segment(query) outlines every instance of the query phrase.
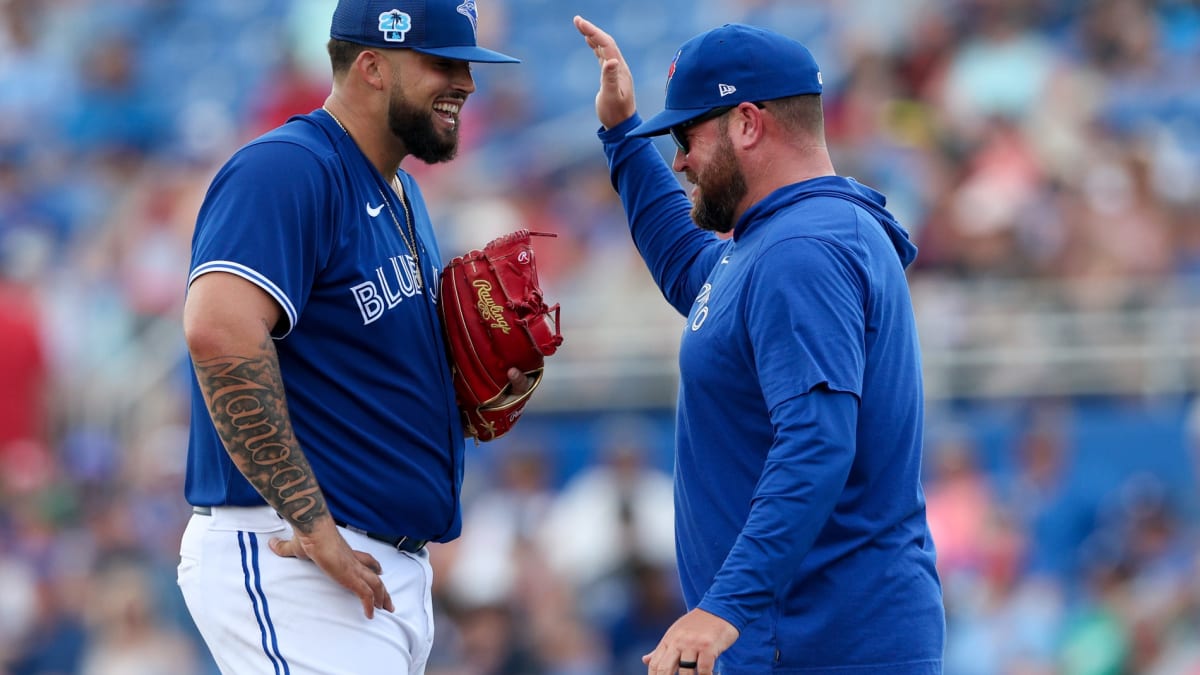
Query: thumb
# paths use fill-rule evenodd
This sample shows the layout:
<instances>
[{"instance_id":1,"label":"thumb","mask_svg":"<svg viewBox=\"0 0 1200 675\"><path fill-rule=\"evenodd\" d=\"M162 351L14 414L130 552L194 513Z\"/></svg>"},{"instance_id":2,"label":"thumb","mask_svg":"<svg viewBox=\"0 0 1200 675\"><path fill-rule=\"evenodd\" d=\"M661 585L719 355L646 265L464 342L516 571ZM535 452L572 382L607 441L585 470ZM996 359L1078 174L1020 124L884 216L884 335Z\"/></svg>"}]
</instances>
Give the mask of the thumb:
<instances>
[{"instance_id":1,"label":"thumb","mask_svg":"<svg viewBox=\"0 0 1200 675\"><path fill-rule=\"evenodd\" d=\"M308 558L304 553L302 547L294 540L287 540L277 537L272 537L268 543L270 549L277 555L283 557L292 557L306 559Z\"/></svg>"},{"instance_id":2,"label":"thumb","mask_svg":"<svg viewBox=\"0 0 1200 675\"><path fill-rule=\"evenodd\" d=\"M605 83L614 87L618 85L619 62L616 58L612 58L605 61L602 68L602 76Z\"/></svg>"}]
</instances>

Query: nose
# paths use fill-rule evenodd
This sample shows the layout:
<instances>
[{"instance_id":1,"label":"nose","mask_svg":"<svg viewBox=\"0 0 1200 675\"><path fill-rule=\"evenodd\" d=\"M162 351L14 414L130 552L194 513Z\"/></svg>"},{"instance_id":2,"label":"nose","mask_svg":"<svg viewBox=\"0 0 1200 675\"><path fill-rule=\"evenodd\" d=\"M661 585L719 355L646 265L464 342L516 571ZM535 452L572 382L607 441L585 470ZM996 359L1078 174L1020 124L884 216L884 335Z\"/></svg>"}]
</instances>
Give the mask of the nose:
<instances>
[{"instance_id":1,"label":"nose","mask_svg":"<svg viewBox=\"0 0 1200 675\"><path fill-rule=\"evenodd\" d=\"M451 78L453 83L456 88L468 94L472 93L477 89L472 75L470 63L465 61L456 62Z\"/></svg>"},{"instance_id":2,"label":"nose","mask_svg":"<svg viewBox=\"0 0 1200 675\"><path fill-rule=\"evenodd\" d=\"M683 173L687 167L687 155L684 154L676 147L672 165L672 169L676 172Z\"/></svg>"}]
</instances>

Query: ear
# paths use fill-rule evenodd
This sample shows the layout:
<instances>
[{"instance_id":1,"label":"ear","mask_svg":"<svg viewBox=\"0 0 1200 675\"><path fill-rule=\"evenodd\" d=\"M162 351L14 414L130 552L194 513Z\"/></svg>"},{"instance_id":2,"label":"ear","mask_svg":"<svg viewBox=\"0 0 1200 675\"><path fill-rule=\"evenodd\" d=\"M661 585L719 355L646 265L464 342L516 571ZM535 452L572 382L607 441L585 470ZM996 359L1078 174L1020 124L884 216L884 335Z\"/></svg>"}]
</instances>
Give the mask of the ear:
<instances>
[{"instance_id":1,"label":"ear","mask_svg":"<svg viewBox=\"0 0 1200 675\"><path fill-rule=\"evenodd\" d=\"M742 149L751 149L762 143L765 137L766 125L765 110L750 102L745 102L740 104L732 116L730 123L732 133L732 140L735 146Z\"/></svg>"},{"instance_id":2,"label":"ear","mask_svg":"<svg viewBox=\"0 0 1200 675\"><path fill-rule=\"evenodd\" d=\"M351 70L358 74L367 85L376 90L384 90L391 77L391 70L392 65L380 52L369 49L364 49L358 55Z\"/></svg>"}]
</instances>

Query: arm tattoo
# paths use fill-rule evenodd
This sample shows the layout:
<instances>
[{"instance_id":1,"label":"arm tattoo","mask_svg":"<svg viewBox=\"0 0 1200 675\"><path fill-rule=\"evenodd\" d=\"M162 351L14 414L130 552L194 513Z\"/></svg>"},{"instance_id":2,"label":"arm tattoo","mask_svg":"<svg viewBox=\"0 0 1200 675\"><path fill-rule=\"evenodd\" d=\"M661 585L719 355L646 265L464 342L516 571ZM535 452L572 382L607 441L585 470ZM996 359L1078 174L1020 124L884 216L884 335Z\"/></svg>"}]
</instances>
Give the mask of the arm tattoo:
<instances>
[{"instance_id":1,"label":"arm tattoo","mask_svg":"<svg viewBox=\"0 0 1200 675\"><path fill-rule=\"evenodd\" d=\"M310 466L294 436L288 412L278 359L271 344L264 343L258 355L251 357L228 355L196 362L195 369L217 432L235 464L268 503L282 516L303 532L310 532L314 521L328 512L325 500Z\"/></svg>"}]
</instances>

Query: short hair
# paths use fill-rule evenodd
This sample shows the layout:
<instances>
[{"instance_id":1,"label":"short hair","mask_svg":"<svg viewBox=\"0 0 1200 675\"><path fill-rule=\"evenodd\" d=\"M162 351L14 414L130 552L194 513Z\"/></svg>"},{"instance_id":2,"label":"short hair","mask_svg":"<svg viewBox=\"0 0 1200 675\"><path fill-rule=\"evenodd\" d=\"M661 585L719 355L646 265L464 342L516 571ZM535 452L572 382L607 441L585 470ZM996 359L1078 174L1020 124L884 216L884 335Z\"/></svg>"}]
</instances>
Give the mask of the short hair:
<instances>
[{"instance_id":1,"label":"short hair","mask_svg":"<svg viewBox=\"0 0 1200 675\"><path fill-rule=\"evenodd\" d=\"M362 45L338 39L330 39L326 47L330 57L332 71L335 76L348 72L360 53L368 48Z\"/></svg>"},{"instance_id":2,"label":"short hair","mask_svg":"<svg viewBox=\"0 0 1200 675\"><path fill-rule=\"evenodd\" d=\"M821 139L824 135L824 123L821 94L804 94L772 100L767 102L776 118L782 123L785 128L794 133L805 133Z\"/></svg>"}]
</instances>

